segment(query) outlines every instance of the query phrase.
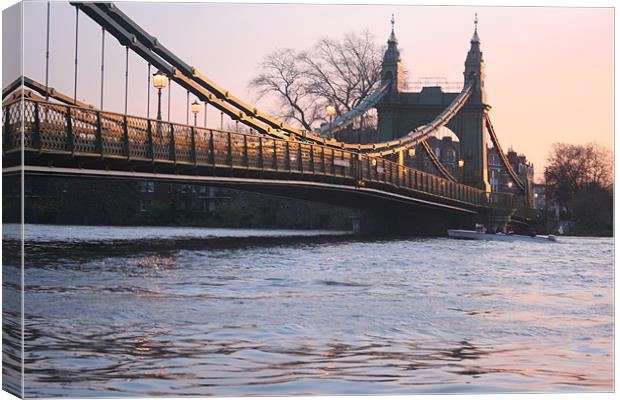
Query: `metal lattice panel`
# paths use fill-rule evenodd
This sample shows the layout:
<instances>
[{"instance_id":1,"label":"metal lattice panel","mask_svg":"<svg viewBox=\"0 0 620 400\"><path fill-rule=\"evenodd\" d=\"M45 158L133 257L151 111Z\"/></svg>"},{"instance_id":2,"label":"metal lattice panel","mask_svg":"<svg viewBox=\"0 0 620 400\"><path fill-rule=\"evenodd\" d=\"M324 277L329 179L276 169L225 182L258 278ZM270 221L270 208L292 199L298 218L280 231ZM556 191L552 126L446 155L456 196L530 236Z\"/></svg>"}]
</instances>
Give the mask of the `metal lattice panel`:
<instances>
[{"instance_id":1,"label":"metal lattice panel","mask_svg":"<svg viewBox=\"0 0 620 400\"><path fill-rule=\"evenodd\" d=\"M248 149L247 151L248 165L249 168L255 168L257 169L261 167L260 150L260 143L262 140L261 138L254 136L246 136Z\"/></svg>"},{"instance_id":2,"label":"metal lattice panel","mask_svg":"<svg viewBox=\"0 0 620 400\"><path fill-rule=\"evenodd\" d=\"M177 162L183 162L188 163L192 161L191 157L192 139L192 128L187 126L174 126L174 136L175 158Z\"/></svg>"},{"instance_id":3,"label":"metal lattice panel","mask_svg":"<svg viewBox=\"0 0 620 400\"><path fill-rule=\"evenodd\" d=\"M68 108L71 112L72 122L72 127L74 146L74 151L81 153L92 153L96 152L97 130L97 122L96 115L84 112L78 109L74 109Z\"/></svg>"},{"instance_id":4,"label":"metal lattice panel","mask_svg":"<svg viewBox=\"0 0 620 400\"><path fill-rule=\"evenodd\" d=\"M22 124L22 129L19 129L19 134L11 136L11 145L13 148L21 146L20 145L21 134L24 136L24 148L35 148L36 146L35 136L39 134L36 132L37 126L37 119L38 105L34 103L18 102L20 103L14 103L9 110L9 125L13 127L18 127ZM21 105L23 105L24 120L20 122L19 118Z\"/></svg>"},{"instance_id":5,"label":"metal lattice panel","mask_svg":"<svg viewBox=\"0 0 620 400\"><path fill-rule=\"evenodd\" d=\"M6 106L5 112L3 112L4 123L7 124L5 130L5 135L6 135L4 143L5 147L5 151L12 149L19 148L21 141L20 135L22 134L21 121L21 112L22 102L17 102Z\"/></svg>"},{"instance_id":6,"label":"metal lattice panel","mask_svg":"<svg viewBox=\"0 0 620 400\"><path fill-rule=\"evenodd\" d=\"M147 150L148 146L148 141L147 122L145 119L132 117L127 117L127 131L129 155L132 158L148 158L148 154Z\"/></svg>"},{"instance_id":7,"label":"metal lattice panel","mask_svg":"<svg viewBox=\"0 0 620 400\"><path fill-rule=\"evenodd\" d=\"M100 114L101 123L102 149L104 155L120 156L124 156L123 145L123 136L122 121L118 115L105 113Z\"/></svg>"},{"instance_id":8,"label":"metal lattice panel","mask_svg":"<svg viewBox=\"0 0 620 400\"><path fill-rule=\"evenodd\" d=\"M50 103L40 103L38 109L39 122L40 126L39 130L41 139L42 147L52 151L71 151L68 145L68 128L69 130L68 119L69 107Z\"/></svg>"},{"instance_id":9,"label":"metal lattice panel","mask_svg":"<svg viewBox=\"0 0 620 400\"><path fill-rule=\"evenodd\" d=\"M171 133L170 124L166 122L160 121L154 121L151 127L152 131L153 149L153 158L157 160L170 160L170 143Z\"/></svg>"},{"instance_id":10,"label":"metal lattice panel","mask_svg":"<svg viewBox=\"0 0 620 400\"><path fill-rule=\"evenodd\" d=\"M277 166L279 170L283 170L287 169L290 164L290 160L288 158L286 147L286 142L280 141L276 141L275 146L276 155L277 159Z\"/></svg>"},{"instance_id":11,"label":"metal lattice panel","mask_svg":"<svg viewBox=\"0 0 620 400\"><path fill-rule=\"evenodd\" d=\"M210 163L210 149L209 142L210 134L209 130L205 129L197 128L195 131L195 140L196 162L199 164L206 164Z\"/></svg>"},{"instance_id":12,"label":"metal lattice panel","mask_svg":"<svg viewBox=\"0 0 620 400\"><path fill-rule=\"evenodd\" d=\"M241 167L245 167L245 155L244 136L240 134L231 137L232 151L232 161L234 165Z\"/></svg>"},{"instance_id":13,"label":"metal lattice panel","mask_svg":"<svg viewBox=\"0 0 620 400\"><path fill-rule=\"evenodd\" d=\"M228 134L224 132L216 131L212 131L213 135L214 157L214 161L216 165L228 166Z\"/></svg>"}]
</instances>

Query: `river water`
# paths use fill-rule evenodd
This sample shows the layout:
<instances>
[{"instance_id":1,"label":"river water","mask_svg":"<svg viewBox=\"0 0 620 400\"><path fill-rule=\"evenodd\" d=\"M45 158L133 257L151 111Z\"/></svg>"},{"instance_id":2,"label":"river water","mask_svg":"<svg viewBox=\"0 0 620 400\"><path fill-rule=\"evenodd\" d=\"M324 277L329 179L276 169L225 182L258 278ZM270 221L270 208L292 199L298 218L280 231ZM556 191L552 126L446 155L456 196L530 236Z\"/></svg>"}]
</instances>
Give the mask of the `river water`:
<instances>
[{"instance_id":1,"label":"river water","mask_svg":"<svg viewBox=\"0 0 620 400\"><path fill-rule=\"evenodd\" d=\"M443 238L312 236L321 232L216 230L212 229L76 227L27 225L25 284L25 396L88 396L386 394L613 391L613 240L608 238L560 238L558 243L517 243L462 241ZM19 289L12 277L20 274L16 260L4 267L5 299ZM3 238L10 241L19 231L18 226L4 226ZM19 320L4 307L5 322Z\"/></svg>"}]
</instances>

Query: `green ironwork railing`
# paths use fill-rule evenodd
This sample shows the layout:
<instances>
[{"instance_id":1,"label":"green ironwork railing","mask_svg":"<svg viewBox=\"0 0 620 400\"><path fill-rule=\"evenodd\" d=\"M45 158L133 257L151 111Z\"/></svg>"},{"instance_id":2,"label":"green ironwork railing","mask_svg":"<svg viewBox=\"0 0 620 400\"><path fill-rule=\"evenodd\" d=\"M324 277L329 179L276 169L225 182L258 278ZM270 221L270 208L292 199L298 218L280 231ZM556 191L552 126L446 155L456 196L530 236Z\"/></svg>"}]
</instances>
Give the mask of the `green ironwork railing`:
<instances>
[{"instance_id":1,"label":"green ironwork railing","mask_svg":"<svg viewBox=\"0 0 620 400\"><path fill-rule=\"evenodd\" d=\"M20 150L21 134L24 140L24 150L50 154L71 154L75 156L97 156L101 158L121 158L129 160L190 165L237 171L259 171L272 172L269 176L277 178L278 172L289 177L294 173L300 176L333 178L356 187L379 185L393 191L419 193L479 207L514 206L506 203L513 200L445 179L381 158L376 158L337 148L295 141L191 126L35 100L29 99L4 105L3 116L4 126L3 133L4 153Z\"/></svg>"}]
</instances>

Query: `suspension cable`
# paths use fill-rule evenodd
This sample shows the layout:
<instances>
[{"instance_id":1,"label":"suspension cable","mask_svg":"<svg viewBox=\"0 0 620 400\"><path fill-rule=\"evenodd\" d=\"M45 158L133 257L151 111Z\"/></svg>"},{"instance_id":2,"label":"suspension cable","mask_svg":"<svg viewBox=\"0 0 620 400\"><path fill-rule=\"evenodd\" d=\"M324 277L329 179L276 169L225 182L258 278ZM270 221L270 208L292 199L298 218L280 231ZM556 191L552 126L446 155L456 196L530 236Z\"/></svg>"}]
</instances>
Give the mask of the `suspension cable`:
<instances>
[{"instance_id":1,"label":"suspension cable","mask_svg":"<svg viewBox=\"0 0 620 400\"><path fill-rule=\"evenodd\" d=\"M101 76L100 97L100 110L103 110L104 88L104 66L105 44L105 28L102 27L102 31L101 60Z\"/></svg>"},{"instance_id":2,"label":"suspension cable","mask_svg":"<svg viewBox=\"0 0 620 400\"><path fill-rule=\"evenodd\" d=\"M50 51L49 53L50 33L50 0L47 0L47 9L46 40L46 57L45 78L45 82L46 92L50 92L49 91L49 59ZM46 93L45 97L46 101L49 100L49 95L50 94Z\"/></svg>"},{"instance_id":3,"label":"suspension cable","mask_svg":"<svg viewBox=\"0 0 620 400\"><path fill-rule=\"evenodd\" d=\"M79 13L79 9L76 5L75 34L75 46L74 79L74 103L78 102L77 101L77 86L78 64L78 33Z\"/></svg>"}]
</instances>

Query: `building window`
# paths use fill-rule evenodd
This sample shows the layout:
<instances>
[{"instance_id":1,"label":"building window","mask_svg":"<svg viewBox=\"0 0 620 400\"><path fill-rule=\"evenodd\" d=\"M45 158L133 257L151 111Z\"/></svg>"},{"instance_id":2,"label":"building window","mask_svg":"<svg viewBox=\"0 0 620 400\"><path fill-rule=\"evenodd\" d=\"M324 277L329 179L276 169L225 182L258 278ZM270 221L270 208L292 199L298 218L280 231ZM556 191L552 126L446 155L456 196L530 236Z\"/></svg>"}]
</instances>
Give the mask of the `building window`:
<instances>
[{"instance_id":1,"label":"building window","mask_svg":"<svg viewBox=\"0 0 620 400\"><path fill-rule=\"evenodd\" d=\"M456 154L454 150L451 149L447 151L447 161L453 163L456 161Z\"/></svg>"},{"instance_id":2,"label":"building window","mask_svg":"<svg viewBox=\"0 0 620 400\"><path fill-rule=\"evenodd\" d=\"M149 181L145 182L143 181L141 182L140 183L140 191L143 193L153 193L154 191L154 182Z\"/></svg>"},{"instance_id":3,"label":"building window","mask_svg":"<svg viewBox=\"0 0 620 400\"><path fill-rule=\"evenodd\" d=\"M140 201L140 211L143 212L149 211L152 207L153 204L152 200L144 200L144 199Z\"/></svg>"}]
</instances>

